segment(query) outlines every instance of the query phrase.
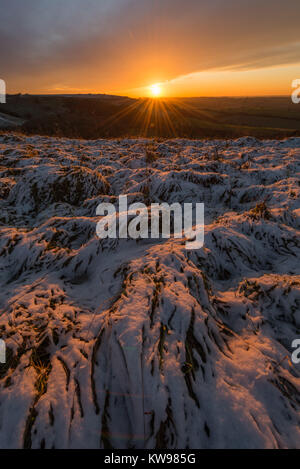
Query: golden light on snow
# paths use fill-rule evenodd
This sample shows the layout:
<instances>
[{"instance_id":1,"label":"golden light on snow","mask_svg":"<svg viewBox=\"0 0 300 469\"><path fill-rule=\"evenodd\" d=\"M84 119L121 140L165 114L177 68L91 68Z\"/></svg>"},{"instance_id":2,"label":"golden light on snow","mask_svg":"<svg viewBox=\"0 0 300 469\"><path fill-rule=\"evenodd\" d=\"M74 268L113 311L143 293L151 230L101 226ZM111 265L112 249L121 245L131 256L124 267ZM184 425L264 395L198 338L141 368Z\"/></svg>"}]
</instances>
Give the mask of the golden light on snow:
<instances>
[{"instance_id":1,"label":"golden light on snow","mask_svg":"<svg viewBox=\"0 0 300 469\"><path fill-rule=\"evenodd\" d=\"M154 84L150 86L150 91L152 96L155 97L159 97L161 95L162 91L161 86L158 84Z\"/></svg>"}]
</instances>

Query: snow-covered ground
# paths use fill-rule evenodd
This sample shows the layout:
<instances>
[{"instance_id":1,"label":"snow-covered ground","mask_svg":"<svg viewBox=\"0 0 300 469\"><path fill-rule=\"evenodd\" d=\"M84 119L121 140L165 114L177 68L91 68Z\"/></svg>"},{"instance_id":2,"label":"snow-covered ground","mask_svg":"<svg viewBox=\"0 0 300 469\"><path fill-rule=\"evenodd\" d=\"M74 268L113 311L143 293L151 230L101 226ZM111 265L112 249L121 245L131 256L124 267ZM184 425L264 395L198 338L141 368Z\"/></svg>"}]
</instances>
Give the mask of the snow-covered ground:
<instances>
[{"instance_id":1,"label":"snow-covered ground","mask_svg":"<svg viewBox=\"0 0 300 469\"><path fill-rule=\"evenodd\" d=\"M0 365L0 448L144 448L300 448L300 366L291 363L292 341L300 336L300 208L299 199L300 139L261 142L249 137L231 141L154 140L132 139L86 141L9 134L0 136L0 232L0 335L7 343L7 365ZM205 202L205 246L201 249L189 252L181 240L99 240L96 235L96 206L103 201L114 202L119 194L128 194L129 202Z\"/></svg>"},{"instance_id":2,"label":"snow-covered ground","mask_svg":"<svg viewBox=\"0 0 300 469\"><path fill-rule=\"evenodd\" d=\"M12 128L23 124L25 121L26 120L22 119L6 114L0 112L0 128Z\"/></svg>"}]
</instances>

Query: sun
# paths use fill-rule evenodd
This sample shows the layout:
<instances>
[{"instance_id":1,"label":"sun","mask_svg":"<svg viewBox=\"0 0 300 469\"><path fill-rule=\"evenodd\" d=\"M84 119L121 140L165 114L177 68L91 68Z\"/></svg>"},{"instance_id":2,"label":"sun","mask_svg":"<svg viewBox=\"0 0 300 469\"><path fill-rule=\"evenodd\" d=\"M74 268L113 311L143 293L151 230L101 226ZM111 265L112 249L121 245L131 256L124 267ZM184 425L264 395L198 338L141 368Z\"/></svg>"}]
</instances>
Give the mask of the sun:
<instances>
[{"instance_id":1,"label":"sun","mask_svg":"<svg viewBox=\"0 0 300 469\"><path fill-rule=\"evenodd\" d=\"M150 89L151 95L154 97L158 97L160 96L162 92L161 87L159 84L154 84L149 87Z\"/></svg>"}]
</instances>

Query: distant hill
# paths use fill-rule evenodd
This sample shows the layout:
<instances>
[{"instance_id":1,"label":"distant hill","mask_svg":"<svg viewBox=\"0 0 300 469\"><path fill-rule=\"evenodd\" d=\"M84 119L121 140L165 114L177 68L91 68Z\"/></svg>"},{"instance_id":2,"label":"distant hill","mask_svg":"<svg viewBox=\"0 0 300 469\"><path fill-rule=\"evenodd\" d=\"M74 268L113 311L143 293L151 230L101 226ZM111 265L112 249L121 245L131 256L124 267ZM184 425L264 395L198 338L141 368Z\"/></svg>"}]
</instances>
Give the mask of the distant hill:
<instances>
[{"instance_id":1,"label":"distant hill","mask_svg":"<svg viewBox=\"0 0 300 469\"><path fill-rule=\"evenodd\" d=\"M10 117L0 123L0 127L9 129L13 125L18 127L27 134L38 134L77 138L85 138L92 139L112 137L141 136L146 137L217 138L233 138L250 135L259 138L282 138L300 135L300 106L291 103L290 97L241 98L203 98L135 99L127 97L100 94L58 95L20 95L8 95L6 104L0 105L0 112ZM20 119L13 122L13 118Z\"/></svg>"}]
</instances>

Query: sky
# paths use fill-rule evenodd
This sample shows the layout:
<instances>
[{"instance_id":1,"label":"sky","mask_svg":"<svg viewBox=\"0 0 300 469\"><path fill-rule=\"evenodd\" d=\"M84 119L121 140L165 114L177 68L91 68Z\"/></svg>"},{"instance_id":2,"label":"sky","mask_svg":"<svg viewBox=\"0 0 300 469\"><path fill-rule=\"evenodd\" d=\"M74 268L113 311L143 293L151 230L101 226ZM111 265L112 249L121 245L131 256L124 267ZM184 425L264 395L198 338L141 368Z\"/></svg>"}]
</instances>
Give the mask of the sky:
<instances>
[{"instance_id":1,"label":"sky","mask_svg":"<svg viewBox=\"0 0 300 469\"><path fill-rule=\"evenodd\" d=\"M8 92L51 93L112 93L139 97L151 95L151 84L159 83L163 96L204 96L275 95L290 94L292 81L300 77L300 0L71 0L0 0L0 29L1 61L0 78L5 80Z\"/></svg>"}]
</instances>

